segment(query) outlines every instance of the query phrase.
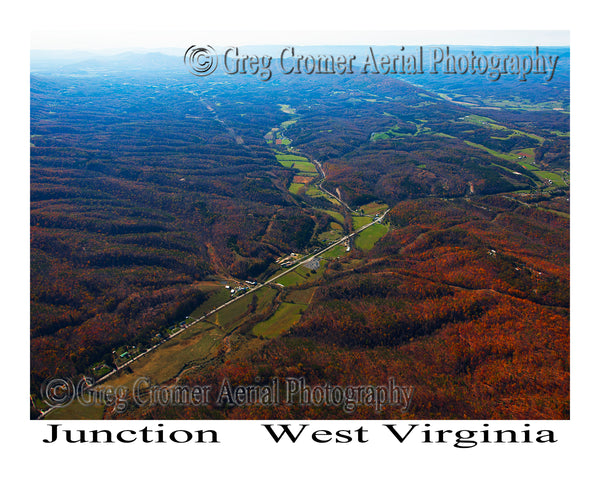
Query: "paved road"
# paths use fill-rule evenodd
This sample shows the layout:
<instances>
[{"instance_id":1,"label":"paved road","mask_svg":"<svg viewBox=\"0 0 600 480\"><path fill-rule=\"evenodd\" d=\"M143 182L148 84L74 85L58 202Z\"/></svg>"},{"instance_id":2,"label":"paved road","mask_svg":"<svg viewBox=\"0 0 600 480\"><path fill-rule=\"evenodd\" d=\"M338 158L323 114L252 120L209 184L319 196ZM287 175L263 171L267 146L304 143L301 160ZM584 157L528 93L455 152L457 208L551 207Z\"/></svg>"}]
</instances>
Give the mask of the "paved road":
<instances>
[{"instance_id":1,"label":"paved road","mask_svg":"<svg viewBox=\"0 0 600 480\"><path fill-rule=\"evenodd\" d=\"M273 283L281 285L275 281L299 267L322 255L329 250L339 245L373 225L381 222L390 210L388 208L382 215L368 224L349 234L341 238L328 246L313 254L307 256L297 262L297 263L261 284L259 284L240 295L217 307L198 318L194 318L190 317L193 321L184 327L168 336L159 343L142 352L119 367L105 375L96 381L95 385L102 383L119 371L141 358L155 350L169 340L175 337L196 324L205 321L211 315L253 293L263 287ZM312 161L317 167L321 178L317 185L323 192L340 202L343 206L351 212L356 213L342 200L325 189L321 187L321 183L325 178L321 165L317 160ZM42 413L38 418L42 418L57 407L52 407Z\"/></svg>"},{"instance_id":2,"label":"paved road","mask_svg":"<svg viewBox=\"0 0 600 480\"><path fill-rule=\"evenodd\" d=\"M378 218L350 234L345 236L323 249L302 259L292 266L261 284L259 284L240 295L217 307L198 318L192 318L192 322L188 324L183 328L173 333L161 342L155 345L123 364L118 369L111 372L100 378L95 384L101 383L110 377L118 371L126 367L137 360L148 354L167 341L175 337L196 324L205 320L211 315L253 293L263 287L276 282L279 279L290 272L319 256L338 245L339 245L373 225L381 222L390 210L388 209Z\"/></svg>"}]
</instances>

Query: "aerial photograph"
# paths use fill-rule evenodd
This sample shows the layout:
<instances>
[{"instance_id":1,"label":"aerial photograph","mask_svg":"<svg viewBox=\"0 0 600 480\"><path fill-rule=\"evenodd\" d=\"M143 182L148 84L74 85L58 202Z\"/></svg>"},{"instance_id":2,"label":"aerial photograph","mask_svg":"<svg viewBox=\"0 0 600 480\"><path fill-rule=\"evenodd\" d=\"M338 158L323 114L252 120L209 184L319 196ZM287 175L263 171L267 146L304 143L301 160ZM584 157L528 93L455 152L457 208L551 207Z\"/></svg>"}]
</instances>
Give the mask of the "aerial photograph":
<instances>
[{"instance_id":1,"label":"aerial photograph","mask_svg":"<svg viewBox=\"0 0 600 480\"><path fill-rule=\"evenodd\" d=\"M302 44L215 43L208 34L180 48L89 50L81 49L30 50L30 418L48 420L238 420L243 419L314 420L568 420L570 416L570 52L568 32L556 32L557 41L545 43L408 43L399 35L386 43Z\"/></svg>"}]
</instances>

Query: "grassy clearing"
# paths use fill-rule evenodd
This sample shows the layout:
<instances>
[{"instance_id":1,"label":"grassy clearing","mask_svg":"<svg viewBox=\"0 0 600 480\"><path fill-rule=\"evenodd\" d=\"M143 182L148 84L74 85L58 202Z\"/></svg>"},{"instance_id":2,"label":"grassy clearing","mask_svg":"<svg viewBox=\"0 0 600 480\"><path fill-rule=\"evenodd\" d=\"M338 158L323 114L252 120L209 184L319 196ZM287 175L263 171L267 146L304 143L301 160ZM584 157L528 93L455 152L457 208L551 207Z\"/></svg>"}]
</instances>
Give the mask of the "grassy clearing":
<instances>
[{"instance_id":1,"label":"grassy clearing","mask_svg":"<svg viewBox=\"0 0 600 480\"><path fill-rule=\"evenodd\" d=\"M539 178L547 180L551 180L554 185L559 186L566 186L566 184L561 176L555 173L546 171L538 170L534 170L533 173L539 177Z\"/></svg>"},{"instance_id":2,"label":"grassy clearing","mask_svg":"<svg viewBox=\"0 0 600 480\"><path fill-rule=\"evenodd\" d=\"M336 258L342 256L346 253L346 247L342 244L338 245L337 245L329 250L322 254L321 257L327 259L331 259Z\"/></svg>"},{"instance_id":3,"label":"grassy clearing","mask_svg":"<svg viewBox=\"0 0 600 480\"><path fill-rule=\"evenodd\" d=\"M528 170L538 170L538 168L536 166L524 161L523 161L516 162L523 167Z\"/></svg>"},{"instance_id":4,"label":"grassy clearing","mask_svg":"<svg viewBox=\"0 0 600 480\"><path fill-rule=\"evenodd\" d=\"M194 318L198 318L212 310L217 307L229 301L231 297L230 292L223 287L222 287L217 290L204 302L191 313L190 317Z\"/></svg>"},{"instance_id":5,"label":"grassy clearing","mask_svg":"<svg viewBox=\"0 0 600 480\"><path fill-rule=\"evenodd\" d=\"M282 303L274 314L269 319L254 326L252 333L258 336L262 336L268 338L275 338L291 328L296 323L300 320L302 313L307 305L290 303Z\"/></svg>"},{"instance_id":6,"label":"grassy clearing","mask_svg":"<svg viewBox=\"0 0 600 480\"><path fill-rule=\"evenodd\" d=\"M372 202L361 206L360 208L365 214L370 215L374 215L381 212L385 211L388 207L388 205L384 203L378 202Z\"/></svg>"},{"instance_id":7,"label":"grassy clearing","mask_svg":"<svg viewBox=\"0 0 600 480\"><path fill-rule=\"evenodd\" d=\"M352 216L352 221L354 229L358 229L364 226L373 221L373 219L369 217L364 216Z\"/></svg>"},{"instance_id":8,"label":"grassy clearing","mask_svg":"<svg viewBox=\"0 0 600 480\"><path fill-rule=\"evenodd\" d=\"M294 270L279 278L277 282L286 287L298 285L306 281L306 279Z\"/></svg>"},{"instance_id":9,"label":"grassy clearing","mask_svg":"<svg viewBox=\"0 0 600 480\"><path fill-rule=\"evenodd\" d=\"M464 117L463 116L463 120L468 122L471 123L480 125L484 124L485 125L489 125L493 127L495 126L505 128L500 125L497 125L495 121L492 119L488 117L472 114Z\"/></svg>"},{"instance_id":10,"label":"grassy clearing","mask_svg":"<svg viewBox=\"0 0 600 480\"><path fill-rule=\"evenodd\" d=\"M291 183L288 189L290 193L295 194L299 194L300 189L305 186L303 183Z\"/></svg>"},{"instance_id":11,"label":"grassy clearing","mask_svg":"<svg viewBox=\"0 0 600 480\"><path fill-rule=\"evenodd\" d=\"M510 128L499 124L490 118L476 115L469 115L465 117L464 116L463 120L474 124L483 125L490 128L498 130L504 130L511 133L506 137L490 137L503 140L519 135L524 136L531 138L535 140L541 145L545 140L543 137L530 133L515 129Z\"/></svg>"},{"instance_id":12,"label":"grassy clearing","mask_svg":"<svg viewBox=\"0 0 600 480\"><path fill-rule=\"evenodd\" d=\"M283 104L278 104L278 105L283 112L289 114L294 114L296 113L295 109L290 106L291 105Z\"/></svg>"},{"instance_id":13,"label":"grassy clearing","mask_svg":"<svg viewBox=\"0 0 600 480\"><path fill-rule=\"evenodd\" d=\"M291 168L301 172L310 173L315 173L316 175L316 170L315 165L308 161L288 160L278 160L281 165L287 168Z\"/></svg>"},{"instance_id":14,"label":"grassy clearing","mask_svg":"<svg viewBox=\"0 0 600 480\"><path fill-rule=\"evenodd\" d=\"M306 194L313 197L323 196L324 197L329 197L319 189L313 185L308 187Z\"/></svg>"},{"instance_id":15,"label":"grassy clearing","mask_svg":"<svg viewBox=\"0 0 600 480\"><path fill-rule=\"evenodd\" d=\"M334 242L340 239L343 234L343 230L336 230L332 229L330 230L322 233L318 236L318 240L322 242L327 243ZM333 224L336 225L338 224Z\"/></svg>"},{"instance_id":16,"label":"grassy clearing","mask_svg":"<svg viewBox=\"0 0 600 480\"><path fill-rule=\"evenodd\" d=\"M326 210L320 209L318 210L328 215L333 218L337 221L342 224L344 223L344 219L343 215L339 212L331 210Z\"/></svg>"},{"instance_id":17,"label":"grassy clearing","mask_svg":"<svg viewBox=\"0 0 600 480\"><path fill-rule=\"evenodd\" d=\"M249 312L253 297L257 296L256 312L263 310L266 306L272 302L276 294L276 290L269 287L263 287L252 293L244 296L243 298L220 310L214 314L215 323L221 326L225 331L229 332L236 328L246 320L246 316ZM213 317L212 315L209 320Z\"/></svg>"},{"instance_id":18,"label":"grassy clearing","mask_svg":"<svg viewBox=\"0 0 600 480\"><path fill-rule=\"evenodd\" d=\"M511 161L515 161L518 159L518 155L510 153L511 154L505 154L476 143L464 140L466 141L463 142L475 148L481 149L492 155L505 160Z\"/></svg>"},{"instance_id":19,"label":"grassy clearing","mask_svg":"<svg viewBox=\"0 0 600 480\"><path fill-rule=\"evenodd\" d=\"M210 317L208 319L214 319L215 323L219 325L224 329L228 331L237 326L241 318L248 312L252 299L252 295L245 295L243 298L220 310Z\"/></svg>"},{"instance_id":20,"label":"grassy clearing","mask_svg":"<svg viewBox=\"0 0 600 480\"><path fill-rule=\"evenodd\" d=\"M292 154L280 154L278 153L275 155L278 161L294 161L305 162L309 162L307 158L306 157Z\"/></svg>"},{"instance_id":21,"label":"grassy clearing","mask_svg":"<svg viewBox=\"0 0 600 480\"><path fill-rule=\"evenodd\" d=\"M305 193L309 196L312 197L321 197L326 199L333 204L337 206L340 205L339 201L336 199L326 194L314 185L310 185L307 189Z\"/></svg>"},{"instance_id":22,"label":"grassy clearing","mask_svg":"<svg viewBox=\"0 0 600 480\"><path fill-rule=\"evenodd\" d=\"M411 137L414 135L410 133L402 133L398 131L398 127L395 126L384 132L372 132L370 140L373 141L382 140L386 140L391 138L404 137Z\"/></svg>"},{"instance_id":23,"label":"grassy clearing","mask_svg":"<svg viewBox=\"0 0 600 480\"><path fill-rule=\"evenodd\" d=\"M296 303L301 304L308 305L312 299L314 293L318 287L311 287L309 288L299 289L295 289L290 291L286 294L285 301L289 303Z\"/></svg>"},{"instance_id":24,"label":"grassy clearing","mask_svg":"<svg viewBox=\"0 0 600 480\"><path fill-rule=\"evenodd\" d=\"M286 121L281 124L281 128L286 128L293 124L297 122L297 120L290 120Z\"/></svg>"},{"instance_id":25,"label":"grassy clearing","mask_svg":"<svg viewBox=\"0 0 600 480\"><path fill-rule=\"evenodd\" d=\"M356 247L363 251L368 251L373 248L376 242L381 238L388 232L389 228L387 225L375 224L370 227L364 230L359 234L355 238L355 243Z\"/></svg>"}]
</instances>

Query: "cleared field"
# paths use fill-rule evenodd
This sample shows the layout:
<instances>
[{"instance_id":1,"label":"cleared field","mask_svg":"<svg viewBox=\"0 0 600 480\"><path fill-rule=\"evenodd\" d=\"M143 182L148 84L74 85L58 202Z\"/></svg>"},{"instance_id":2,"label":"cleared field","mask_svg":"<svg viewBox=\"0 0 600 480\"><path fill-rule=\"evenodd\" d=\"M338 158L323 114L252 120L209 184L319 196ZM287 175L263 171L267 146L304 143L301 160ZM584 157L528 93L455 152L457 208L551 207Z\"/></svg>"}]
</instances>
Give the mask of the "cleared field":
<instances>
[{"instance_id":1,"label":"cleared field","mask_svg":"<svg viewBox=\"0 0 600 480\"><path fill-rule=\"evenodd\" d=\"M321 255L321 257L328 259L335 258L336 258L345 254L346 252L346 248L344 245L340 244L341 245L337 245Z\"/></svg>"},{"instance_id":2,"label":"cleared field","mask_svg":"<svg viewBox=\"0 0 600 480\"><path fill-rule=\"evenodd\" d=\"M464 121L475 124L486 124L493 128L506 128L499 125L497 125L495 121L488 117L486 117L478 115L471 114L464 117L463 118Z\"/></svg>"},{"instance_id":3,"label":"cleared field","mask_svg":"<svg viewBox=\"0 0 600 480\"><path fill-rule=\"evenodd\" d=\"M320 196L327 197L329 197L328 196L315 186L310 186L307 190L307 195L314 197Z\"/></svg>"},{"instance_id":4,"label":"cleared field","mask_svg":"<svg viewBox=\"0 0 600 480\"><path fill-rule=\"evenodd\" d=\"M285 301L289 303L295 303L307 305L309 304L315 292L318 287L310 287L312 288L296 289L290 291L286 294Z\"/></svg>"},{"instance_id":5,"label":"cleared field","mask_svg":"<svg viewBox=\"0 0 600 480\"><path fill-rule=\"evenodd\" d=\"M306 307L306 305L289 303L282 303L277 310L274 315L267 320L254 326L252 333L258 336L262 336L268 338L273 338L278 336L285 332L300 320L302 312Z\"/></svg>"},{"instance_id":6,"label":"cleared field","mask_svg":"<svg viewBox=\"0 0 600 480\"><path fill-rule=\"evenodd\" d=\"M204 302L191 313L190 317L194 318L198 318L217 307L227 302L231 297L229 291L222 286L222 287L217 290Z\"/></svg>"},{"instance_id":7,"label":"cleared field","mask_svg":"<svg viewBox=\"0 0 600 480\"><path fill-rule=\"evenodd\" d=\"M515 154L505 154L476 143L464 140L464 143L473 147L483 150L492 155L502 159L512 161L516 161L519 157Z\"/></svg>"},{"instance_id":8,"label":"cleared field","mask_svg":"<svg viewBox=\"0 0 600 480\"><path fill-rule=\"evenodd\" d=\"M343 215L339 212L331 210L326 210L320 209L318 210L324 213L325 213L333 218L339 222L343 224L344 223L344 219Z\"/></svg>"},{"instance_id":9,"label":"cleared field","mask_svg":"<svg viewBox=\"0 0 600 480\"><path fill-rule=\"evenodd\" d=\"M309 162L307 158L302 156L291 154L279 154L279 153L275 155L278 161L294 161L305 162Z\"/></svg>"},{"instance_id":10,"label":"cleared field","mask_svg":"<svg viewBox=\"0 0 600 480\"><path fill-rule=\"evenodd\" d=\"M294 270L288 273L277 280L278 283L285 286L294 286L303 283L306 279Z\"/></svg>"},{"instance_id":11,"label":"cleared field","mask_svg":"<svg viewBox=\"0 0 600 480\"><path fill-rule=\"evenodd\" d=\"M278 104L278 105L283 112L286 113L290 114L294 114L296 113L295 109L290 106L291 105L283 104Z\"/></svg>"},{"instance_id":12,"label":"cleared field","mask_svg":"<svg viewBox=\"0 0 600 480\"><path fill-rule=\"evenodd\" d=\"M209 320L214 319L215 323L219 325L224 329L229 330L235 327L239 322L239 321L248 310L252 300L252 295L247 295L215 313L209 317Z\"/></svg>"},{"instance_id":13,"label":"cleared field","mask_svg":"<svg viewBox=\"0 0 600 480\"><path fill-rule=\"evenodd\" d=\"M363 251L368 251L373 248L374 244L387 233L389 229L386 225L379 224L375 224L361 232L355 239L355 243L356 247Z\"/></svg>"},{"instance_id":14,"label":"cleared field","mask_svg":"<svg viewBox=\"0 0 600 480\"><path fill-rule=\"evenodd\" d=\"M315 173L316 175L316 170L315 165L308 161L290 160L278 160L281 165L287 168L291 168L296 170L300 172L309 173Z\"/></svg>"},{"instance_id":15,"label":"cleared field","mask_svg":"<svg viewBox=\"0 0 600 480\"><path fill-rule=\"evenodd\" d=\"M364 226L373 221L373 219L369 217L356 216L352 216L352 220L354 229L358 229Z\"/></svg>"},{"instance_id":16,"label":"cleared field","mask_svg":"<svg viewBox=\"0 0 600 480\"><path fill-rule=\"evenodd\" d=\"M555 173L546 171L538 170L534 170L533 173L539 177L543 179L551 180L554 185L559 186L566 186L565 182L564 181L561 176Z\"/></svg>"},{"instance_id":17,"label":"cleared field","mask_svg":"<svg viewBox=\"0 0 600 480\"><path fill-rule=\"evenodd\" d=\"M537 167L529 163L522 161L518 162L518 164L528 170L537 170Z\"/></svg>"},{"instance_id":18,"label":"cleared field","mask_svg":"<svg viewBox=\"0 0 600 480\"><path fill-rule=\"evenodd\" d=\"M388 208L388 205L384 203L376 202L372 202L361 206L360 208L365 214L370 215L374 215L374 214L382 212Z\"/></svg>"},{"instance_id":19,"label":"cleared field","mask_svg":"<svg viewBox=\"0 0 600 480\"><path fill-rule=\"evenodd\" d=\"M340 225L336 223L331 223L331 226L335 226L339 229L332 228L329 230L322 233L318 236L319 241L324 242L333 242L339 239L343 234L343 232Z\"/></svg>"},{"instance_id":20,"label":"cleared field","mask_svg":"<svg viewBox=\"0 0 600 480\"><path fill-rule=\"evenodd\" d=\"M292 194L298 194L301 188L305 186L303 183L291 183L288 189Z\"/></svg>"},{"instance_id":21,"label":"cleared field","mask_svg":"<svg viewBox=\"0 0 600 480\"><path fill-rule=\"evenodd\" d=\"M225 330L229 332L242 324L246 320L245 316L249 312L253 297L257 297L256 311L264 310L266 306L272 302L276 294L275 290L269 287L263 287L256 291L247 295L215 313L214 315L208 318L210 320L214 318L215 322Z\"/></svg>"}]
</instances>

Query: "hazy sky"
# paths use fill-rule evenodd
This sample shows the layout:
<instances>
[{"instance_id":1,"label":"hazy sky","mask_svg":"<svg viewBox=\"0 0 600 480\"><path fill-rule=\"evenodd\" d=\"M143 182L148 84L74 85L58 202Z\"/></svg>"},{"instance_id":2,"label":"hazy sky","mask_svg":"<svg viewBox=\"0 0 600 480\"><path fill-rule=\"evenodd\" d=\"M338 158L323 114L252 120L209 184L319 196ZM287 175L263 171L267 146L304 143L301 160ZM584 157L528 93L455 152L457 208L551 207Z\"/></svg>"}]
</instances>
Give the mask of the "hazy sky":
<instances>
[{"instance_id":1,"label":"hazy sky","mask_svg":"<svg viewBox=\"0 0 600 480\"><path fill-rule=\"evenodd\" d=\"M192 44L231 45L264 45L268 44L303 45L413 45L488 45L505 46L510 45L533 46L569 46L569 32L540 30L528 31L499 30L483 31L361 31L357 32L341 31L300 32L296 31L231 31L227 32L219 31L125 31L121 30L101 31L36 31L32 32L31 49L70 50L124 49L183 48Z\"/></svg>"}]
</instances>

